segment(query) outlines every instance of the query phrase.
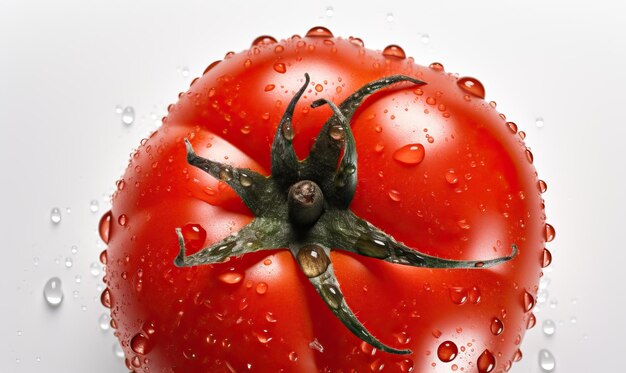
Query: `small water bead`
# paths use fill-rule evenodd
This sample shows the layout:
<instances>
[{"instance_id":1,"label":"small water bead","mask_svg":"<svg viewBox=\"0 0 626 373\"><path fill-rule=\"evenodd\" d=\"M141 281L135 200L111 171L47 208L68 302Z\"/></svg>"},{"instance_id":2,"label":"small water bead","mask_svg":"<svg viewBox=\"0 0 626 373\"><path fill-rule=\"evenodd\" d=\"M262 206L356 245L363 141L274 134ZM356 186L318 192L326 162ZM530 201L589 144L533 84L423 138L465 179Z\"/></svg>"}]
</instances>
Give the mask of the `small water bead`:
<instances>
[{"instance_id":1,"label":"small water bead","mask_svg":"<svg viewBox=\"0 0 626 373\"><path fill-rule=\"evenodd\" d=\"M330 264L330 259L321 246L315 245L306 245L299 249L297 255L297 259L305 275L310 278L316 277L325 272Z\"/></svg>"},{"instance_id":2,"label":"small water bead","mask_svg":"<svg viewBox=\"0 0 626 373\"><path fill-rule=\"evenodd\" d=\"M542 349L539 351L538 360L539 366L542 370L544 372L553 372L556 366L556 361L553 354L549 351L546 349Z\"/></svg>"},{"instance_id":3,"label":"small water bead","mask_svg":"<svg viewBox=\"0 0 626 373\"><path fill-rule=\"evenodd\" d=\"M207 234L205 229L199 224L193 224L189 223L182 227L181 231L184 241L186 247L192 249L201 249L206 239Z\"/></svg>"},{"instance_id":4,"label":"small water bead","mask_svg":"<svg viewBox=\"0 0 626 373\"><path fill-rule=\"evenodd\" d=\"M547 223L546 222L545 229L545 238L546 242L550 242L554 240L556 232L553 226Z\"/></svg>"},{"instance_id":5,"label":"small water bead","mask_svg":"<svg viewBox=\"0 0 626 373\"><path fill-rule=\"evenodd\" d=\"M252 42L251 46L256 46L269 45L277 43L277 41L274 37L266 35L263 35L258 37Z\"/></svg>"},{"instance_id":6,"label":"small water bead","mask_svg":"<svg viewBox=\"0 0 626 373\"><path fill-rule=\"evenodd\" d=\"M121 214L118 218L118 222L120 226L126 226L128 221L128 219L126 215L125 214Z\"/></svg>"},{"instance_id":7,"label":"small water bead","mask_svg":"<svg viewBox=\"0 0 626 373\"><path fill-rule=\"evenodd\" d=\"M136 353L140 355L146 355L151 351L152 347L148 338L142 333L138 333L131 339L130 344L131 349Z\"/></svg>"},{"instance_id":8,"label":"small water bead","mask_svg":"<svg viewBox=\"0 0 626 373\"><path fill-rule=\"evenodd\" d=\"M457 85L465 92L473 96L483 99L485 98L485 89L482 83L478 80L474 78L470 77L463 77L457 80Z\"/></svg>"},{"instance_id":9,"label":"small water bead","mask_svg":"<svg viewBox=\"0 0 626 373\"><path fill-rule=\"evenodd\" d=\"M439 345L437 351L437 355L439 359L443 362L450 362L454 360L458 354L458 347L454 342L450 341L445 341Z\"/></svg>"},{"instance_id":10,"label":"small water bead","mask_svg":"<svg viewBox=\"0 0 626 373\"><path fill-rule=\"evenodd\" d=\"M530 313L529 318L528 317L526 328L528 329L532 329L536 324L536 316L532 313Z\"/></svg>"},{"instance_id":11,"label":"small water bead","mask_svg":"<svg viewBox=\"0 0 626 373\"><path fill-rule=\"evenodd\" d=\"M463 304L467 301L468 297L468 292L466 288L462 287L450 287L449 290L449 295L452 302L458 305L462 305Z\"/></svg>"},{"instance_id":12,"label":"small water bead","mask_svg":"<svg viewBox=\"0 0 626 373\"><path fill-rule=\"evenodd\" d=\"M74 244L71 248L71 250L70 250L73 255L76 255L78 251L78 247L75 245Z\"/></svg>"},{"instance_id":13,"label":"small water bead","mask_svg":"<svg viewBox=\"0 0 626 373\"><path fill-rule=\"evenodd\" d=\"M225 272L227 273L220 274L218 277L219 280L227 284L236 284L242 281L243 277L243 275L239 273L235 272Z\"/></svg>"},{"instance_id":14,"label":"small water bead","mask_svg":"<svg viewBox=\"0 0 626 373\"><path fill-rule=\"evenodd\" d=\"M90 274L95 277L97 277L100 273L100 267L96 262L92 262L90 265Z\"/></svg>"},{"instance_id":15,"label":"small water bead","mask_svg":"<svg viewBox=\"0 0 626 373\"><path fill-rule=\"evenodd\" d=\"M397 202L401 201L401 197L400 192L394 189L392 189L388 191L388 195L391 200L395 202Z\"/></svg>"},{"instance_id":16,"label":"small water bead","mask_svg":"<svg viewBox=\"0 0 626 373\"><path fill-rule=\"evenodd\" d=\"M549 319L547 319L543 321L542 325L542 329L543 333L547 336L551 336L555 334L556 328L556 324L553 320Z\"/></svg>"},{"instance_id":17,"label":"small water bead","mask_svg":"<svg viewBox=\"0 0 626 373\"><path fill-rule=\"evenodd\" d=\"M524 311L527 312L531 311L535 304L535 300L533 296L527 291L526 290L523 294L523 303Z\"/></svg>"},{"instance_id":18,"label":"small water bead","mask_svg":"<svg viewBox=\"0 0 626 373\"><path fill-rule=\"evenodd\" d=\"M332 38L333 36L332 32L328 29L324 27L320 26L319 26L311 28L306 34L306 37L319 37Z\"/></svg>"},{"instance_id":19,"label":"small water bead","mask_svg":"<svg viewBox=\"0 0 626 373\"><path fill-rule=\"evenodd\" d=\"M105 288L101 295L100 299L103 306L107 308L111 308L111 299L110 292L108 288Z\"/></svg>"},{"instance_id":20,"label":"small water bead","mask_svg":"<svg viewBox=\"0 0 626 373\"><path fill-rule=\"evenodd\" d=\"M66 257L64 263L66 268L70 269L73 265L73 259L69 257Z\"/></svg>"},{"instance_id":21,"label":"small water bead","mask_svg":"<svg viewBox=\"0 0 626 373\"><path fill-rule=\"evenodd\" d=\"M54 224L58 224L60 223L62 219L62 215L60 209L55 207L55 208L52 209L50 215L50 219Z\"/></svg>"},{"instance_id":22,"label":"small water bead","mask_svg":"<svg viewBox=\"0 0 626 373\"><path fill-rule=\"evenodd\" d=\"M429 67L430 68L435 71L442 72L444 71L444 65L438 62L434 62L430 64Z\"/></svg>"},{"instance_id":23,"label":"small water bead","mask_svg":"<svg viewBox=\"0 0 626 373\"><path fill-rule=\"evenodd\" d=\"M538 188L540 192L542 194L546 192L548 187L546 182L542 180L538 180Z\"/></svg>"},{"instance_id":24,"label":"small water bead","mask_svg":"<svg viewBox=\"0 0 626 373\"><path fill-rule=\"evenodd\" d=\"M543 289L540 289L537 294L537 297L536 302L540 304L542 304L546 302L548 298L549 295L547 290Z\"/></svg>"},{"instance_id":25,"label":"small water bead","mask_svg":"<svg viewBox=\"0 0 626 373\"><path fill-rule=\"evenodd\" d=\"M541 128L545 127L544 126L544 122L543 118L540 117L536 119L535 123L536 127Z\"/></svg>"},{"instance_id":26,"label":"small water bead","mask_svg":"<svg viewBox=\"0 0 626 373\"><path fill-rule=\"evenodd\" d=\"M530 149L526 149L525 152L526 157L528 161L532 164L534 161L534 157Z\"/></svg>"},{"instance_id":27,"label":"small water bead","mask_svg":"<svg viewBox=\"0 0 626 373\"><path fill-rule=\"evenodd\" d=\"M309 343L309 348L320 352L321 353L325 352L324 351L324 346L315 338L314 340Z\"/></svg>"},{"instance_id":28,"label":"small water bead","mask_svg":"<svg viewBox=\"0 0 626 373\"><path fill-rule=\"evenodd\" d=\"M231 168L226 166L222 166L219 172L219 177L221 181L227 182L233 179L233 172Z\"/></svg>"},{"instance_id":29,"label":"small water bead","mask_svg":"<svg viewBox=\"0 0 626 373\"><path fill-rule=\"evenodd\" d=\"M268 287L267 283L263 282L259 282L261 283L258 283L255 289L256 293L260 295L262 295L266 293L268 289Z\"/></svg>"},{"instance_id":30,"label":"small water bead","mask_svg":"<svg viewBox=\"0 0 626 373\"><path fill-rule=\"evenodd\" d=\"M128 106L123 109L123 110L121 118L123 124L127 125L131 125L134 123L135 119L135 111L133 107L132 106Z\"/></svg>"},{"instance_id":31,"label":"small water bead","mask_svg":"<svg viewBox=\"0 0 626 373\"><path fill-rule=\"evenodd\" d=\"M458 183L458 176L455 171L456 170L451 169L446 172L445 177L446 181L450 184L454 184Z\"/></svg>"},{"instance_id":32,"label":"small water bead","mask_svg":"<svg viewBox=\"0 0 626 373\"><path fill-rule=\"evenodd\" d=\"M122 348L118 342L114 342L113 347L112 349L115 356L121 359L123 359L125 355L124 356L124 352Z\"/></svg>"},{"instance_id":33,"label":"small water bead","mask_svg":"<svg viewBox=\"0 0 626 373\"><path fill-rule=\"evenodd\" d=\"M390 23L394 21L394 14L392 13L387 13L386 17L386 21Z\"/></svg>"},{"instance_id":34,"label":"small water bead","mask_svg":"<svg viewBox=\"0 0 626 373\"><path fill-rule=\"evenodd\" d=\"M104 331L106 331L110 329L110 323L111 319L109 315L106 313L104 313L99 317L98 322L99 328Z\"/></svg>"},{"instance_id":35,"label":"small water bead","mask_svg":"<svg viewBox=\"0 0 626 373\"><path fill-rule=\"evenodd\" d=\"M523 131L519 131L518 135L520 138L520 139L524 140L526 137L526 133Z\"/></svg>"},{"instance_id":36,"label":"small water bead","mask_svg":"<svg viewBox=\"0 0 626 373\"><path fill-rule=\"evenodd\" d=\"M33 257L33 264L36 268L38 266L40 261L39 257Z\"/></svg>"},{"instance_id":37,"label":"small water bead","mask_svg":"<svg viewBox=\"0 0 626 373\"><path fill-rule=\"evenodd\" d=\"M82 276L80 275L75 275L74 280L75 278L75 283L80 284L82 281Z\"/></svg>"},{"instance_id":38,"label":"small water bead","mask_svg":"<svg viewBox=\"0 0 626 373\"><path fill-rule=\"evenodd\" d=\"M116 105L115 108L115 114L120 115L122 113L123 109L124 108L120 105Z\"/></svg>"},{"instance_id":39,"label":"small water bead","mask_svg":"<svg viewBox=\"0 0 626 373\"><path fill-rule=\"evenodd\" d=\"M58 307L62 303L64 296L62 289L62 284L61 280L57 277L51 277L46 283L44 287L43 292L44 298L48 305L55 307Z\"/></svg>"},{"instance_id":40,"label":"small water bead","mask_svg":"<svg viewBox=\"0 0 626 373\"><path fill-rule=\"evenodd\" d=\"M496 364L496 360L493 354L489 350L485 350L479 357L477 361L477 368L480 373L488 373L494 370Z\"/></svg>"},{"instance_id":41,"label":"small water bead","mask_svg":"<svg viewBox=\"0 0 626 373\"><path fill-rule=\"evenodd\" d=\"M320 290L321 295L328 305L330 307L333 309L337 309L342 305L343 297L339 290L335 285L329 284L323 284Z\"/></svg>"},{"instance_id":42,"label":"small water bead","mask_svg":"<svg viewBox=\"0 0 626 373\"><path fill-rule=\"evenodd\" d=\"M91 200L90 203L89 208L92 213L98 212L99 208L99 201L97 200Z\"/></svg>"},{"instance_id":43,"label":"small water bead","mask_svg":"<svg viewBox=\"0 0 626 373\"><path fill-rule=\"evenodd\" d=\"M113 212L109 211L108 212L104 214L101 218L99 222L99 234L101 238L104 243L109 243L110 235L110 229L112 217L112 213Z\"/></svg>"},{"instance_id":44,"label":"small water bead","mask_svg":"<svg viewBox=\"0 0 626 373\"><path fill-rule=\"evenodd\" d=\"M241 173L239 177L239 181L242 186L247 188L251 186L253 182L251 177L243 173Z\"/></svg>"},{"instance_id":45,"label":"small water bead","mask_svg":"<svg viewBox=\"0 0 626 373\"><path fill-rule=\"evenodd\" d=\"M292 362L296 362L298 359L298 354L294 351L293 351L288 354L289 361L290 360Z\"/></svg>"},{"instance_id":46,"label":"small water bead","mask_svg":"<svg viewBox=\"0 0 626 373\"><path fill-rule=\"evenodd\" d=\"M542 260L542 268L548 267L551 264L552 260L552 256L551 252L547 249L545 248L543 249Z\"/></svg>"},{"instance_id":47,"label":"small water bead","mask_svg":"<svg viewBox=\"0 0 626 373\"><path fill-rule=\"evenodd\" d=\"M343 141L345 138L345 131L342 125L334 125L330 127L329 131L329 135L333 140L338 141Z\"/></svg>"},{"instance_id":48,"label":"small water bead","mask_svg":"<svg viewBox=\"0 0 626 373\"><path fill-rule=\"evenodd\" d=\"M423 44L428 44L430 42L430 38L429 34L421 34L421 35L420 39Z\"/></svg>"},{"instance_id":49,"label":"small water bead","mask_svg":"<svg viewBox=\"0 0 626 373\"><path fill-rule=\"evenodd\" d=\"M385 47L382 53L384 57L392 57L400 59L405 59L406 55L404 51L400 46L396 45L388 45L390 46Z\"/></svg>"},{"instance_id":50,"label":"small water bead","mask_svg":"<svg viewBox=\"0 0 626 373\"><path fill-rule=\"evenodd\" d=\"M423 145L418 143L406 145L396 150L393 155L393 159L398 162L402 164L413 166L418 164L422 162L424 158L425 154L425 149Z\"/></svg>"},{"instance_id":51,"label":"small water bead","mask_svg":"<svg viewBox=\"0 0 626 373\"><path fill-rule=\"evenodd\" d=\"M286 65L283 63L276 63L273 65L273 69L277 72L283 74L286 72Z\"/></svg>"}]
</instances>

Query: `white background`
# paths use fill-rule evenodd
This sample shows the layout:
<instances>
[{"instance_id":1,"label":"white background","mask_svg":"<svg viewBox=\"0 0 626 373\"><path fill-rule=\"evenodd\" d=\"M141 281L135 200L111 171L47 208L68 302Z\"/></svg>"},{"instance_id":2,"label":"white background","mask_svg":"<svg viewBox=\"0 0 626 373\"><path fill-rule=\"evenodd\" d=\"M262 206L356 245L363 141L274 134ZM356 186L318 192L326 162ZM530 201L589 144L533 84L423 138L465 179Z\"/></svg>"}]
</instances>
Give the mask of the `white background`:
<instances>
[{"instance_id":1,"label":"white background","mask_svg":"<svg viewBox=\"0 0 626 373\"><path fill-rule=\"evenodd\" d=\"M383 1L368 5L361 1L180 1L0 0L0 232L2 251L0 282L0 372L126 372L122 360L114 356L112 332L99 330L98 317L105 311L99 302L98 279L88 272L102 248L96 232L98 218L108 207L107 196L123 171L132 148L153 129L166 108L211 61L222 58L227 51L245 49L260 33L284 38L319 24L329 26L336 36L360 36L370 48L379 49L396 42L421 65L440 60L448 71L478 77L486 87L488 100L498 101L498 109L526 131L540 177L548 181L547 218L557 229L557 239L548 246L554 254L554 263L546 274L548 299L537 306L538 326L528 333L523 345L524 358L511 372L539 372L538 351L544 347L555 353L558 373L618 371L623 350L626 319L623 315L626 251L621 239L625 223L623 150L626 127L623 111L626 100L626 3L617 0L559 1ZM59 309L47 308L42 296L43 284L52 276L61 277L66 298ZM123 126L114 106L133 106L138 114L134 125ZM545 337L540 323L548 317L558 323L555 336ZM49 221L52 207L63 209L62 222L56 226ZM88 202L97 198L101 210L92 214ZM544 128L534 126L537 117L544 117ZM73 258L73 267L65 268L65 257ZM71 253L72 244L78 247L76 255Z\"/></svg>"}]
</instances>

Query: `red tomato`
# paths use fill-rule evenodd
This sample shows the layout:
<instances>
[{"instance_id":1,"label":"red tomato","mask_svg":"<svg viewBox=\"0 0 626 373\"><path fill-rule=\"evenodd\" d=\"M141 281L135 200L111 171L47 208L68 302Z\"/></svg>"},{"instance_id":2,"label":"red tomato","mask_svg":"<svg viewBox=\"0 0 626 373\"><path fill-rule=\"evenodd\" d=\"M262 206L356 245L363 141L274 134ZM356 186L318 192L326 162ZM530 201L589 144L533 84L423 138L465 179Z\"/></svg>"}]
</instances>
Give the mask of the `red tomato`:
<instances>
[{"instance_id":1,"label":"red tomato","mask_svg":"<svg viewBox=\"0 0 626 373\"><path fill-rule=\"evenodd\" d=\"M394 45L381 52L365 49L359 39L334 38L328 30L315 28L302 38L296 36L280 42L268 37L257 39L249 51L227 54L223 61L212 63L169 110L161 128L141 143L113 197L113 209L102 218L100 232L108 247L102 258L107 266L103 304L111 308L112 322L126 355L128 368L137 372L286 372L341 371L490 372L507 371L521 356L520 345L526 330L534 325L532 310L542 267L549 264L549 252L543 247L555 234L545 220L541 191L546 189L532 165L533 159L514 123L507 122L492 103L486 103L481 82L445 72L442 65L418 66ZM398 83L382 89L364 100L350 121L359 158L356 193L348 209L408 247L428 255L454 260L475 261L507 257L515 244L520 252L511 260L488 268L434 269L397 264L337 249L329 255L345 301L368 331L385 345L412 353L403 355L381 351L349 331L322 299L287 248L246 253L222 263L177 268L173 263L179 252L176 228L181 228L188 256L236 233L253 220L253 213L230 186L187 162L184 139L188 138L198 156L270 176L273 140L283 114L303 83L306 72L311 78L295 108L293 123L295 152L300 159L306 158L318 133L334 112L327 106L311 109L310 104L321 97L338 104L371 81L397 74L407 75L427 84Z\"/></svg>"}]
</instances>

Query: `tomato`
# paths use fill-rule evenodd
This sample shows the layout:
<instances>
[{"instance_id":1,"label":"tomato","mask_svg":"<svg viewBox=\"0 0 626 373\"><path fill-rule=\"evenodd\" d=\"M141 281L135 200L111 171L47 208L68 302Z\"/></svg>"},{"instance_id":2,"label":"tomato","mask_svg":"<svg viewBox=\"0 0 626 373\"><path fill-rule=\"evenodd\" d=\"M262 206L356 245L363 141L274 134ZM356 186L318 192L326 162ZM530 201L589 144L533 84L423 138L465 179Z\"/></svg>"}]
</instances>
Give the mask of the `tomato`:
<instances>
[{"instance_id":1,"label":"tomato","mask_svg":"<svg viewBox=\"0 0 626 373\"><path fill-rule=\"evenodd\" d=\"M492 372L507 371L522 356L519 347L526 330L534 325L533 309L539 277L551 258L544 245L554 237L554 229L546 223L541 192L546 189L533 167L533 158L515 124L496 111L494 102L484 102L484 89L479 80L448 74L440 63L420 67L397 46L388 46L383 52L366 49L358 38L339 39L323 28L314 28L303 38L296 36L279 42L269 37L258 38L250 49L211 64L169 110L161 128L140 144L114 194L112 208L101 220L100 231L109 248L100 256L107 267L102 303L111 309L112 323L126 355L127 367L136 372L230 372L234 371L287 372L340 371Z\"/></svg>"}]
</instances>

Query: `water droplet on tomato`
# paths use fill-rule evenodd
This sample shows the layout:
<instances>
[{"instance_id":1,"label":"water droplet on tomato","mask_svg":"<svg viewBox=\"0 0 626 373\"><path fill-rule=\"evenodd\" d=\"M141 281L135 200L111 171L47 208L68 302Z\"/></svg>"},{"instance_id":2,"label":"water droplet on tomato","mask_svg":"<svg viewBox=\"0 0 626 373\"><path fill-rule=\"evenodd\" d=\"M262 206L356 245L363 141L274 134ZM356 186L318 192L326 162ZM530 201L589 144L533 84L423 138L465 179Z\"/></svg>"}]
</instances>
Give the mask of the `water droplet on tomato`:
<instances>
[{"instance_id":1,"label":"water droplet on tomato","mask_svg":"<svg viewBox=\"0 0 626 373\"><path fill-rule=\"evenodd\" d=\"M186 224L181 230L184 240L185 246L191 249L200 249L204 243L207 235L205 229L199 224Z\"/></svg>"},{"instance_id":2,"label":"water droplet on tomato","mask_svg":"<svg viewBox=\"0 0 626 373\"><path fill-rule=\"evenodd\" d=\"M464 304L467 300L468 296L468 292L466 288L462 287L450 287L449 290L450 299L451 299L453 303L460 305Z\"/></svg>"},{"instance_id":3,"label":"water droplet on tomato","mask_svg":"<svg viewBox=\"0 0 626 373\"><path fill-rule=\"evenodd\" d=\"M54 307L58 307L62 303L64 296L62 289L62 284L61 280L57 277L53 277L48 280L44 286L43 293L44 298L47 304Z\"/></svg>"},{"instance_id":4,"label":"water droplet on tomato","mask_svg":"<svg viewBox=\"0 0 626 373\"><path fill-rule=\"evenodd\" d=\"M458 181L458 177L455 171L456 170L451 169L446 172L445 177L446 181L450 184L456 184Z\"/></svg>"},{"instance_id":5,"label":"water droplet on tomato","mask_svg":"<svg viewBox=\"0 0 626 373\"><path fill-rule=\"evenodd\" d=\"M538 359L540 368L545 372L553 372L556 366L556 361L553 354L549 351L545 349L540 349Z\"/></svg>"},{"instance_id":6,"label":"water droplet on tomato","mask_svg":"<svg viewBox=\"0 0 626 373\"><path fill-rule=\"evenodd\" d=\"M533 296L527 291L526 290L523 294L523 300L524 312L528 312L531 311L535 304L535 301Z\"/></svg>"},{"instance_id":7,"label":"water droplet on tomato","mask_svg":"<svg viewBox=\"0 0 626 373\"><path fill-rule=\"evenodd\" d=\"M444 66L440 63L438 62L434 62L429 65L429 66L432 70L440 72L444 71Z\"/></svg>"},{"instance_id":8,"label":"water droplet on tomato","mask_svg":"<svg viewBox=\"0 0 626 373\"><path fill-rule=\"evenodd\" d=\"M512 122L506 122L506 124L511 132L514 134L516 134L518 130L516 123Z\"/></svg>"},{"instance_id":9,"label":"water droplet on tomato","mask_svg":"<svg viewBox=\"0 0 626 373\"><path fill-rule=\"evenodd\" d=\"M131 349L136 353L140 355L145 355L149 353L152 347L148 338L142 333L138 333L131 339L130 344Z\"/></svg>"},{"instance_id":10,"label":"water droplet on tomato","mask_svg":"<svg viewBox=\"0 0 626 373\"><path fill-rule=\"evenodd\" d=\"M243 275L239 273L235 272L226 272L224 273L219 275L218 278L221 281L227 284L236 284L242 281L243 277Z\"/></svg>"},{"instance_id":11,"label":"water droplet on tomato","mask_svg":"<svg viewBox=\"0 0 626 373\"><path fill-rule=\"evenodd\" d=\"M135 117L135 111L133 107L132 106L128 106L123 109L123 110L121 118L123 124L127 125L131 125L134 123Z\"/></svg>"},{"instance_id":12,"label":"water droplet on tomato","mask_svg":"<svg viewBox=\"0 0 626 373\"><path fill-rule=\"evenodd\" d=\"M274 37L266 35L263 35L258 37L252 42L251 46L271 45L277 43L277 41Z\"/></svg>"},{"instance_id":13,"label":"water droplet on tomato","mask_svg":"<svg viewBox=\"0 0 626 373\"><path fill-rule=\"evenodd\" d=\"M545 225L545 234L544 239L545 237L546 242L550 242L554 240L556 232L553 226L547 223Z\"/></svg>"},{"instance_id":14,"label":"water droplet on tomato","mask_svg":"<svg viewBox=\"0 0 626 373\"><path fill-rule=\"evenodd\" d=\"M528 317L526 328L528 329L532 329L536 324L536 316L532 313L530 313L529 318Z\"/></svg>"},{"instance_id":15,"label":"water droplet on tomato","mask_svg":"<svg viewBox=\"0 0 626 373\"><path fill-rule=\"evenodd\" d=\"M538 183L538 188L540 192L541 193L545 193L547 190L547 183L545 181L541 180L539 180Z\"/></svg>"},{"instance_id":16,"label":"water droplet on tomato","mask_svg":"<svg viewBox=\"0 0 626 373\"><path fill-rule=\"evenodd\" d=\"M553 320L549 319L547 319L543 321L542 325L542 329L543 333L547 336L551 336L555 334L556 328L556 324Z\"/></svg>"},{"instance_id":17,"label":"water droplet on tomato","mask_svg":"<svg viewBox=\"0 0 626 373\"><path fill-rule=\"evenodd\" d=\"M526 157L529 162L532 163L533 163L534 158L532 152L531 153L530 149L526 149L525 152Z\"/></svg>"},{"instance_id":18,"label":"water droplet on tomato","mask_svg":"<svg viewBox=\"0 0 626 373\"><path fill-rule=\"evenodd\" d=\"M125 214L121 214L118 218L118 222L120 226L126 226L128 221L128 219L126 215Z\"/></svg>"},{"instance_id":19,"label":"water droplet on tomato","mask_svg":"<svg viewBox=\"0 0 626 373\"><path fill-rule=\"evenodd\" d=\"M364 47L364 43L362 39L355 37L349 37L349 42L353 44L362 47Z\"/></svg>"},{"instance_id":20,"label":"water droplet on tomato","mask_svg":"<svg viewBox=\"0 0 626 373\"><path fill-rule=\"evenodd\" d=\"M50 215L50 220L53 222L51 223L57 224L61 222L62 218L61 212L60 209L55 207L55 208L52 209Z\"/></svg>"},{"instance_id":21,"label":"water droplet on tomato","mask_svg":"<svg viewBox=\"0 0 626 373\"><path fill-rule=\"evenodd\" d=\"M332 38L333 36L332 32L328 29L324 27L320 26L319 26L311 28L305 35L307 37L321 37Z\"/></svg>"},{"instance_id":22,"label":"water droplet on tomato","mask_svg":"<svg viewBox=\"0 0 626 373\"><path fill-rule=\"evenodd\" d=\"M298 360L298 354L294 351L293 351L289 353L288 357L290 361L295 362Z\"/></svg>"},{"instance_id":23,"label":"water droplet on tomato","mask_svg":"<svg viewBox=\"0 0 626 373\"><path fill-rule=\"evenodd\" d=\"M480 289L477 287L475 286L471 288L468 293L468 298L471 303L476 304L480 303L481 297Z\"/></svg>"},{"instance_id":24,"label":"water droplet on tomato","mask_svg":"<svg viewBox=\"0 0 626 373\"><path fill-rule=\"evenodd\" d=\"M474 78L470 77L463 77L457 80L457 84L463 91L481 99L485 99L485 90L483 84L478 80Z\"/></svg>"},{"instance_id":25,"label":"water droplet on tomato","mask_svg":"<svg viewBox=\"0 0 626 373\"><path fill-rule=\"evenodd\" d=\"M315 90L318 92L322 92L324 88L323 87L321 84L317 84L315 87Z\"/></svg>"},{"instance_id":26,"label":"water droplet on tomato","mask_svg":"<svg viewBox=\"0 0 626 373\"><path fill-rule=\"evenodd\" d=\"M544 268L550 265L552 261L552 255L550 251L548 249L544 248L542 258L542 268Z\"/></svg>"},{"instance_id":27,"label":"water droplet on tomato","mask_svg":"<svg viewBox=\"0 0 626 373\"><path fill-rule=\"evenodd\" d=\"M325 272L330 264L330 259L321 246L315 245L307 245L300 248L297 254L297 259L305 275L310 278L316 277Z\"/></svg>"},{"instance_id":28,"label":"water droplet on tomato","mask_svg":"<svg viewBox=\"0 0 626 373\"><path fill-rule=\"evenodd\" d=\"M107 251L105 248L100 254L99 258L101 263L106 265L108 260L108 256Z\"/></svg>"},{"instance_id":29,"label":"water droplet on tomato","mask_svg":"<svg viewBox=\"0 0 626 373\"><path fill-rule=\"evenodd\" d=\"M263 282L259 282L261 283L258 283L255 289L256 293L262 295L266 293L268 289L268 287L267 283Z\"/></svg>"},{"instance_id":30,"label":"water droplet on tomato","mask_svg":"<svg viewBox=\"0 0 626 373\"><path fill-rule=\"evenodd\" d=\"M111 308L111 297L110 292L108 288L106 288L102 293L100 299L103 306L107 308Z\"/></svg>"},{"instance_id":31,"label":"water droplet on tomato","mask_svg":"<svg viewBox=\"0 0 626 373\"><path fill-rule=\"evenodd\" d=\"M491 333L494 335L499 335L503 332L504 328L504 325L502 321L496 317L495 316L492 320L490 327Z\"/></svg>"},{"instance_id":32,"label":"water droplet on tomato","mask_svg":"<svg viewBox=\"0 0 626 373\"><path fill-rule=\"evenodd\" d=\"M437 351L437 355L439 359L443 362L448 362L453 361L456 357L458 353L458 347L454 342L450 341L445 341L439 345Z\"/></svg>"},{"instance_id":33,"label":"water droplet on tomato","mask_svg":"<svg viewBox=\"0 0 626 373\"><path fill-rule=\"evenodd\" d=\"M496 363L496 360L494 356L489 350L485 350L479 357L477 361L477 367L479 372L482 373L488 373L493 371L495 367Z\"/></svg>"},{"instance_id":34,"label":"water droplet on tomato","mask_svg":"<svg viewBox=\"0 0 626 373\"><path fill-rule=\"evenodd\" d=\"M394 189L390 189L388 192L388 195L391 200L395 202L397 202L401 201L401 197L400 192Z\"/></svg>"},{"instance_id":35,"label":"water droplet on tomato","mask_svg":"<svg viewBox=\"0 0 626 373\"><path fill-rule=\"evenodd\" d=\"M400 46L396 45L387 45L389 46L385 47L382 53L384 57L392 57L402 59L406 58L406 55L404 51Z\"/></svg>"},{"instance_id":36,"label":"water droplet on tomato","mask_svg":"<svg viewBox=\"0 0 626 373\"><path fill-rule=\"evenodd\" d=\"M273 69L277 72L282 74L286 72L286 65L283 63L276 63L273 65Z\"/></svg>"},{"instance_id":37,"label":"water droplet on tomato","mask_svg":"<svg viewBox=\"0 0 626 373\"><path fill-rule=\"evenodd\" d=\"M421 144L417 143L415 144L409 144L402 147L396 150L393 155L393 159L400 163L408 165L416 165L423 161L425 154L425 147Z\"/></svg>"}]
</instances>

